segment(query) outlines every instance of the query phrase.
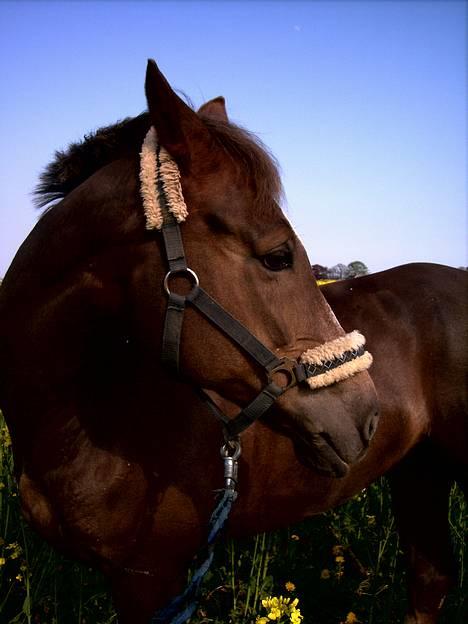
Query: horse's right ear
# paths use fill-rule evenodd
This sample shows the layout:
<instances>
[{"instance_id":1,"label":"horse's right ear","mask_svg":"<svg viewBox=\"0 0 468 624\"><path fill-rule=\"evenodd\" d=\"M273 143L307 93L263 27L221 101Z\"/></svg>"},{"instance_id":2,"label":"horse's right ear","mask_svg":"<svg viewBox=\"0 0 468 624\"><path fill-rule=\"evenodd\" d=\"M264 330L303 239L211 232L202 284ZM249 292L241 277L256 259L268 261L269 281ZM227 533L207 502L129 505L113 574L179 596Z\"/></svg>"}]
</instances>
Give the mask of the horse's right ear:
<instances>
[{"instance_id":1,"label":"horse's right ear","mask_svg":"<svg viewBox=\"0 0 468 624\"><path fill-rule=\"evenodd\" d=\"M157 66L155 60L149 59L146 72L145 89L151 123L156 130L159 142L169 153L174 159L182 170L189 171L191 165L192 157L196 151L202 147L202 143L208 143L210 138L209 132L196 113L175 93Z\"/></svg>"}]
</instances>

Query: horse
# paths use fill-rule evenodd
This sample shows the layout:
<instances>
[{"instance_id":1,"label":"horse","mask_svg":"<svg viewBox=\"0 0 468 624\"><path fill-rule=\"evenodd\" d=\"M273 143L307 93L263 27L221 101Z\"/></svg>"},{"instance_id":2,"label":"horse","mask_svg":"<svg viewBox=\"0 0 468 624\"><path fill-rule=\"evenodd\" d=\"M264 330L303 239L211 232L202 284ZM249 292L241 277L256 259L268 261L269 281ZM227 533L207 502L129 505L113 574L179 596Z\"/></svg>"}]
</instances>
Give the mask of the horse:
<instances>
[{"instance_id":1,"label":"horse","mask_svg":"<svg viewBox=\"0 0 468 624\"><path fill-rule=\"evenodd\" d=\"M433 624L455 573L448 544L447 505L449 483L456 477L466 487L466 393L462 382L467 328L462 312L466 273L434 265L413 265L321 288L314 281L306 253L280 208L282 188L274 159L253 135L229 122L223 97L213 99L194 112L173 90L153 60L148 62L145 86L149 112L102 129L55 156L38 185L38 204L49 206L16 254L0 288L0 405L10 429L23 513L38 533L63 552L97 567L109 577L120 624L144 624L181 589L190 560L204 541L214 493L220 487L219 446L228 452L241 441L237 497L228 526L233 537L276 529L338 505L390 470L402 537L409 553L410 599L407 623ZM154 166L169 170L167 178L155 176ZM355 328L365 333L372 360ZM142 171L142 158L149 158L148 176Z\"/></svg>"},{"instance_id":2,"label":"horse","mask_svg":"<svg viewBox=\"0 0 468 624\"><path fill-rule=\"evenodd\" d=\"M350 485L360 474L364 481L369 462L382 461L381 474L388 473L392 496L392 505L408 569L409 609L405 624L431 624L435 622L445 596L457 577L450 536L448 516L449 494L454 481L458 482L466 498L468 493L467 351L468 341L467 313L468 283L466 271L433 264L415 263L367 276L324 286L322 291L345 329L349 323L356 323L365 333L374 358L372 377L378 392L382 417L368 457L353 468L354 478L344 479Z\"/></svg>"}]
</instances>

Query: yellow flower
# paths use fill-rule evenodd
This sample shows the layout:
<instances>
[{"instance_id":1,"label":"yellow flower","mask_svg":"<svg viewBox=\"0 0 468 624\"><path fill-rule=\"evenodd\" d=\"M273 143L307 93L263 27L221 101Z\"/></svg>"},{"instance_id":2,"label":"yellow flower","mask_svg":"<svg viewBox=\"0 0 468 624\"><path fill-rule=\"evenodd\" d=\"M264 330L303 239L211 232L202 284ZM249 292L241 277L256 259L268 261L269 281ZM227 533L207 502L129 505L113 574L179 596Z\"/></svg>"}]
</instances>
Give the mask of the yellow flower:
<instances>
[{"instance_id":1,"label":"yellow flower","mask_svg":"<svg viewBox=\"0 0 468 624\"><path fill-rule=\"evenodd\" d=\"M329 579L331 575L329 570L327 569L323 569L320 576L321 579Z\"/></svg>"},{"instance_id":2,"label":"yellow flower","mask_svg":"<svg viewBox=\"0 0 468 624\"><path fill-rule=\"evenodd\" d=\"M342 555L343 551L343 546L341 545L334 545L332 549L332 553L334 556L341 555Z\"/></svg>"},{"instance_id":3,"label":"yellow flower","mask_svg":"<svg viewBox=\"0 0 468 624\"><path fill-rule=\"evenodd\" d=\"M343 556L340 555L335 557L335 561L338 563L344 563L345 559Z\"/></svg>"},{"instance_id":4,"label":"yellow flower","mask_svg":"<svg viewBox=\"0 0 468 624\"><path fill-rule=\"evenodd\" d=\"M276 620L280 619L282 615L287 614L289 609L290 598L285 598L282 596L278 597L268 597L262 600L262 606L269 611L267 618L271 620Z\"/></svg>"},{"instance_id":5,"label":"yellow flower","mask_svg":"<svg viewBox=\"0 0 468 624\"><path fill-rule=\"evenodd\" d=\"M6 550L10 550L10 557L11 559L15 559L19 557L22 552L22 548L20 546L17 542L15 542L6 546Z\"/></svg>"},{"instance_id":6,"label":"yellow flower","mask_svg":"<svg viewBox=\"0 0 468 624\"><path fill-rule=\"evenodd\" d=\"M289 592L291 592L295 590L296 588L295 584L293 582L289 581L288 580L285 584L285 589Z\"/></svg>"},{"instance_id":7,"label":"yellow flower","mask_svg":"<svg viewBox=\"0 0 468 624\"><path fill-rule=\"evenodd\" d=\"M290 616L290 620L291 624L300 624L300 623L303 618L301 614L299 609L295 609L291 612Z\"/></svg>"},{"instance_id":8,"label":"yellow flower","mask_svg":"<svg viewBox=\"0 0 468 624\"><path fill-rule=\"evenodd\" d=\"M3 557L0 557L0 566L1 566L5 565L6 561L7 560Z\"/></svg>"},{"instance_id":9,"label":"yellow flower","mask_svg":"<svg viewBox=\"0 0 468 624\"><path fill-rule=\"evenodd\" d=\"M17 574L15 578L16 578L17 581L21 582L23 580L23 576L21 574Z\"/></svg>"},{"instance_id":10,"label":"yellow flower","mask_svg":"<svg viewBox=\"0 0 468 624\"><path fill-rule=\"evenodd\" d=\"M303 617L300 611L301 610L296 607L299 601L296 597L292 602L290 606L290 620L291 624L300 624L300 623L303 618Z\"/></svg>"},{"instance_id":11,"label":"yellow flower","mask_svg":"<svg viewBox=\"0 0 468 624\"><path fill-rule=\"evenodd\" d=\"M292 601L291 598L282 596L276 597L269 596L261 601L263 607L269 611L266 616L258 616L256 620L256 624L266 624L270 621L278 620L282 624L286 624L285 620L281 619L285 616L289 618L287 621L291 624L301 624L303 617L300 611L297 607L299 601L297 597ZM290 581L289 585L293 585Z\"/></svg>"},{"instance_id":12,"label":"yellow flower","mask_svg":"<svg viewBox=\"0 0 468 624\"><path fill-rule=\"evenodd\" d=\"M355 624L359 622L359 621L355 613L353 612L349 612L346 617L345 622L345 624Z\"/></svg>"}]
</instances>

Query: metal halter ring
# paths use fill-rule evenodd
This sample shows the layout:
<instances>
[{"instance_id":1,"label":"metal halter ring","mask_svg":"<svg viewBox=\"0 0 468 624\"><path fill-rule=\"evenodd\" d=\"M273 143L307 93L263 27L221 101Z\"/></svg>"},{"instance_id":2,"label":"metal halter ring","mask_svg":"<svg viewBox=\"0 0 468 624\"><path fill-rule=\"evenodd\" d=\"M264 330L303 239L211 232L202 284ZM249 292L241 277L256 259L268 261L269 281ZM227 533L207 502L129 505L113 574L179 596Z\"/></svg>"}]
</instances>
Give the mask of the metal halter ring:
<instances>
[{"instance_id":1,"label":"metal halter ring","mask_svg":"<svg viewBox=\"0 0 468 624\"><path fill-rule=\"evenodd\" d=\"M239 441L235 440L230 440L223 445L220 450L221 457L224 459L229 458L235 461L240 457L241 453L241 445Z\"/></svg>"},{"instance_id":2,"label":"metal halter ring","mask_svg":"<svg viewBox=\"0 0 468 624\"><path fill-rule=\"evenodd\" d=\"M290 358L285 357L281 359L281 363L272 369L268 372L268 376L269 382L274 382L274 375L279 374L283 374L285 378L286 382L282 384L277 384L285 391L290 388L296 385L298 382L296 370L298 363Z\"/></svg>"},{"instance_id":3,"label":"metal halter ring","mask_svg":"<svg viewBox=\"0 0 468 624\"><path fill-rule=\"evenodd\" d=\"M176 275L185 274L188 279L193 282L191 293L199 286L199 280L197 275L192 269L188 268L184 268L182 269L170 270L166 275L163 282L164 289L170 297L171 293L169 286L169 280L172 276Z\"/></svg>"}]
</instances>

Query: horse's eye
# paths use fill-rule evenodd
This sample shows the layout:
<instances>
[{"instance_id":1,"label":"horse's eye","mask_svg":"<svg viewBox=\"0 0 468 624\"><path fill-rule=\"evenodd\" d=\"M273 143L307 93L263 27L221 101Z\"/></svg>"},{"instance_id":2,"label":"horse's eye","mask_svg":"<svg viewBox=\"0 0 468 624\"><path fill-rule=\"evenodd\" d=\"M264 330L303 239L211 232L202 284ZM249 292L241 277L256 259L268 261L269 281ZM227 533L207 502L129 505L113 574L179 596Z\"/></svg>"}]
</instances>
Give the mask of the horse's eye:
<instances>
[{"instance_id":1,"label":"horse's eye","mask_svg":"<svg viewBox=\"0 0 468 624\"><path fill-rule=\"evenodd\" d=\"M273 271L280 271L288 268L293 265L293 259L291 251L286 249L278 249L267 254L261 257L261 260L265 267Z\"/></svg>"}]
</instances>

